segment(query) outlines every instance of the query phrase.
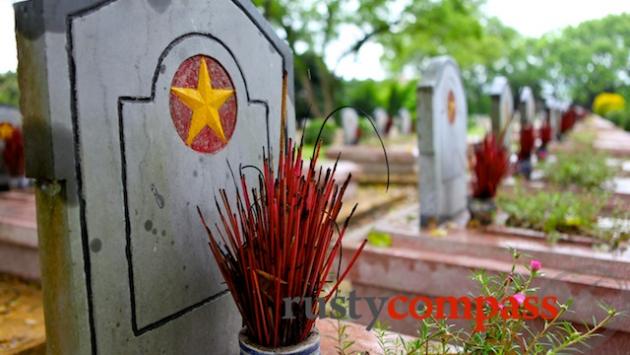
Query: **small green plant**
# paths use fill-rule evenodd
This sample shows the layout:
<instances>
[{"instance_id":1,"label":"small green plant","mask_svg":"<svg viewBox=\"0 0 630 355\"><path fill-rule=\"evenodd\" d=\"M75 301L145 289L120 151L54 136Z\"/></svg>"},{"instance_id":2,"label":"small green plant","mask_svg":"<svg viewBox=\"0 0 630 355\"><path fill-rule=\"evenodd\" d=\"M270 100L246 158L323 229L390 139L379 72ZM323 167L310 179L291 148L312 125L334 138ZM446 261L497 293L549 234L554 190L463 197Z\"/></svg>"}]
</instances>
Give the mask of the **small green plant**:
<instances>
[{"instance_id":1,"label":"small green plant","mask_svg":"<svg viewBox=\"0 0 630 355\"><path fill-rule=\"evenodd\" d=\"M546 321L542 328L534 328L524 317L527 313L523 301L518 301L518 311L524 316L518 317L503 317L499 316L489 317L485 322L485 332L472 332L457 328L444 320L440 320L430 317L420 323L416 339L404 341L401 337L392 342L383 330L375 330L377 338L383 354L452 354L456 353L467 354L555 354L579 351L578 346L586 346L586 341L593 337L613 319L621 313L609 306L601 305L606 315L598 321L593 317L593 323L579 330L570 322L561 319L571 306L571 300L564 304L557 302L558 312L552 319ZM517 252L513 251L514 264L510 273L492 276L482 271L474 273L473 278L480 286L481 296L502 300L508 298L524 300L529 296L535 296L537 289L532 287L532 282L541 275L541 262L532 259L526 273L517 269L517 263L520 256ZM490 305L484 312L490 312Z\"/></svg>"},{"instance_id":2,"label":"small green plant","mask_svg":"<svg viewBox=\"0 0 630 355\"><path fill-rule=\"evenodd\" d=\"M608 119L612 122L617 126L627 131L630 131L630 107L624 108L626 109L613 111L607 114L606 117Z\"/></svg>"},{"instance_id":3,"label":"small green plant","mask_svg":"<svg viewBox=\"0 0 630 355\"><path fill-rule=\"evenodd\" d=\"M506 224L510 226L528 228L545 232L552 242L556 240L559 233L576 234L591 237L614 248L618 246L620 242L630 239L630 234L622 225L605 228L600 227L599 218L609 197L606 193L596 192L577 194L570 192L550 192L546 191L534 193L524 190L517 186L513 193L507 194L503 193L498 196L497 201L499 208L509 215ZM613 215L617 214L622 218L624 213L620 211L613 211Z\"/></svg>"},{"instance_id":4,"label":"small green plant","mask_svg":"<svg viewBox=\"0 0 630 355\"><path fill-rule=\"evenodd\" d=\"M380 232L375 230L371 230L368 234L367 239L369 244L373 246L387 248L385 247L390 247L392 244L392 238L390 234L384 232Z\"/></svg>"},{"instance_id":5,"label":"small green plant","mask_svg":"<svg viewBox=\"0 0 630 355\"><path fill-rule=\"evenodd\" d=\"M351 348L355 343L355 341L351 340L347 332L349 326L341 321L342 320L337 319L336 322L337 333L336 336L336 342L335 349L338 355L348 355L359 354L356 352L351 350Z\"/></svg>"},{"instance_id":6,"label":"small green plant","mask_svg":"<svg viewBox=\"0 0 630 355\"><path fill-rule=\"evenodd\" d=\"M327 121L323 126L324 120L320 118L315 118L307 121L304 130L304 145L314 145L317 139L319 133L321 128L321 139L322 145L330 145L334 140L336 131L338 127L333 120Z\"/></svg>"},{"instance_id":7,"label":"small green plant","mask_svg":"<svg viewBox=\"0 0 630 355\"><path fill-rule=\"evenodd\" d=\"M569 140L571 141L579 147L588 149L593 147L593 144L596 138L596 132L589 130L573 130L569 136Z\"/></svg>"},{"instance_id":8,"label":"small green plant","mask_svg":"<svg viewBox=\"0 0 630 355\"><path fill-rule=\"evenodd\" d=\"M615 175L616 171L607 164L607 156L590 148L580 147L574 151L564 152L558 152L556 161L546 163L543 168L547 179L551 182L563 186L575 186L590 190L597 189L601 189L604 183Z\"/></svg>"}]
</instances>

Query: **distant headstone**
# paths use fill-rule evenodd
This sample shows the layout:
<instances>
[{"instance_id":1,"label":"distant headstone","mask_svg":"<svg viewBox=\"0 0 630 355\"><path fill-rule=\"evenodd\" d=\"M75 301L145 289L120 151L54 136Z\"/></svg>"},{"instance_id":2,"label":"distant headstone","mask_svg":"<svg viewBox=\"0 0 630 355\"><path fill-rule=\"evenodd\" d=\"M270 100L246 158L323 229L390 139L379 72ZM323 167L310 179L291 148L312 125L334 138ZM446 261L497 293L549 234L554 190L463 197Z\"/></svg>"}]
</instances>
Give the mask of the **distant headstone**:
<instances>
[{"instance_id":1,"label":"distant headstone","mask_svg":"<svg viewBox=\"0 0 630 355\"><path fill-rule=\"evenodd\" d=\"M418 122L420 176L419 181L421 220L441 220L453 217L466 209L467 201L467 157L466 152L467 108L465 95L459 68L455 61L449 57L433 58L422 76L418 92Z\"/></svg>"},{"instance_id":2,"label":"distant headstone","mask_svg":"<svg viewBox=\"0 0 630 355\"><path fill-rule=\"evenodd\" d=\"M356 111L352 108L345 108L341 110L341 118L344 136L344 144L357 144L360 136L359 116Z\"/></svg>"},{"instance_id":3,"label":"distant headstone","mask_svg":"<svg viewBox=\"0 0 630 355\"><path fill-rule=\"evenodd\" d=\"M560 131L561 117L560 106L560 102L556 99L551 97L546 100L546 106L549 111L549 122L551 127L552 135L552 139L555 139L558 135Z\"/></svg>"},{"instance_id":4,"label":"distant headstone","mask_svg":"<svg viewBox=\"0 0 630 355\"><path fill-rule=\"evenodd\" d=\"M382 108L377 108L374 112L374 118L377 130L378 130L379 134L383 135L383 136L387 133L389 122L389 118L388 114L386 110Z\"/></svg>"},{"instance_id":5,"label":"distant headstone","mask_svg":"<svg viewBox=\"0 0 630 355\"><path fill-rule=\"evenodd\" d=\"M513 94L506 77L496 77L493 81L490 90L490 94L492 102L491 115L492 130L497 136L504 130L504 145L509 146L511 138L511 127L507 127L511 120L514 109Z\"/></svg>"},{"instance_id":6,"label":"distant headstone","mask_svg":"<svg viewBox=\"0 0 630 355\"><path fill-rule=\"evenodd\" d=\"M38 179L37 192L38 224L48 348L49 354L157 354L236 353L241 320L208 248L207 238L194 207L199 206L209 221L220 223L212 197L223 187L233 196L233 182L227 163L237 170L240 163L261 165L263 147L277 155L280 136L283 76L292 84L292 54L248 0L185 1L131 0L80 1L40 0L16 3L21 102L27 146L27 175ZM288 134L294 131L293 88L288 86Z\"/></svg>"},{"instance_id":7,"label":"distant headstone","mask_svg":"<svg viewBox=\"0 0 630 355\"><path fill-rule=\"evenodd\" d=\"M22 126L22 120L20 112L16 107L9 106L0 104L0 123L6 122L11 124L14 126Z\"/></svg>"},{"instance_id":8,"label":"distant headstone","mask_svg":"<svg viewBox=\"0 0 630 355\"><path fill-rule=\"evenodd\" d=\"M407 109L403 108L402 107L399 111L399 125L400 133L403 135L407 135L411 133L412 131L412 118L410 113Z\"/></svg>"},{"instance_id":9,"label":"distant headstone","mask_svg":"<svg viewBox=\"0 0 630 355\"><path fill-rule=\"evenodd\" d=\"M532 91L529 87L525 87L521 89L519 97L520 100L519 109L521 124L521 126L525 126L528 123L533 123L535 119L536 111L536 103L535 98Z\"/></svg>"}]
</instances>

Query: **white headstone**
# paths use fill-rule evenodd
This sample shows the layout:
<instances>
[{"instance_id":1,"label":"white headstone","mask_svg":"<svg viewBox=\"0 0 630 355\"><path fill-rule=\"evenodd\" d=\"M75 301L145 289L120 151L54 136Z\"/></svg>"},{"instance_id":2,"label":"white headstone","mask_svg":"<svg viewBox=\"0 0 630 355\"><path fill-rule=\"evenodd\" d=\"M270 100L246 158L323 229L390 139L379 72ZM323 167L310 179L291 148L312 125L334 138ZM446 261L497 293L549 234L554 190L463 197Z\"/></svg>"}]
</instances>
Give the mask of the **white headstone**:
<instances>
[{"instance_id":1,"label":"white headstone","mask_svg":"<svg viewBox=\"0 0 630 355\"><path fill-rule=\"evenodd\" d=\"M387 127L389 119L389 118L388 114L386 110L382 108L377 108L374 112L375 125L379 133L383 136L386 134Z\"/></svg>"},{"instance_id":2,"label":"white headstone","mask_svg":"<svg viewBox=\"0 0 630 355\"><path fill-rule=\"evenodd\" d=\"M411 133L412 131L412 118L410 112L405 108L401 108L399 111L400 132L402 135L406 135Z\"/></svg>"},{"instance_id":3,"label":"white headstone","mask_svg":"<svg viewBox=\"0 0 630 355\"><path fill-rule=\"evenodd\" d=\"M234 184L226 162L237 168L241 163L261 165L263 146L277 154L279 142L283 75L292 83L292 54L249 1L233 0L114 0L92 1L33 0L16 4L19 68L27 154L27 175L37 179L38 219L48 354L163 354L236 353L241 319L207 246L207 235L194 208L199 205L211 225L219 221L213 199L219 188L226 188L232 196ZM291 84L288 90L289 135L294 131L293 90Z\"/></svg>"},{"instance_id":4,"label":"white headstone","mask_svg":"<svg viewBox=\"0 0 630 355\"><path fill-rule=\"evenodd\" d=\"M440 220L453 217L466 209L467 199L467 147L466 142L467 120L467 107L464 89L458 65L449 57L439 57L432 60L427 70L423 73L418 92L418 124L420 171L419 183L421 220L425 221L429 219Z\"/></svg>"},{"instance_id":5,"label":"white headstone","mask_svg":"<svg viewBox=\"0 0 630 355\"><path fill-rule=\"evenodd\" d=\"M344 136L344 144L354 144L358 143L359 138L360 134L359 129L359 117L356 111L352 108L345 108L341 110L341 117Z\"/></svg>"},{"instance_id":6,"label":"white headstone","mask_svg":"<svg viewBox=\"0 0 630 355\"><path fill-rule=\"evenodd\" d=\"M522 87L520 94L520 101L519 110L520 114L521 124L523 126L527 123L533 123L535 118L536 112L536 108L535 99L531 88L527 87Z\"/></svg>"},{"instance_id":7,"label":"white headstone","mask_svg":"<svg viewBox=\"0 0 630 355\"><path fill-rule=\"evenodd\" d=\"M511 139L511 128L507 125L511 123L511 119L514 109L514 98L507 78L503 77L496 77L493 81L490 90L490 94L492 102L491 113L492 131L498 136L504 129L504 145L509 146Z\"/></svg>"}]
</instances>

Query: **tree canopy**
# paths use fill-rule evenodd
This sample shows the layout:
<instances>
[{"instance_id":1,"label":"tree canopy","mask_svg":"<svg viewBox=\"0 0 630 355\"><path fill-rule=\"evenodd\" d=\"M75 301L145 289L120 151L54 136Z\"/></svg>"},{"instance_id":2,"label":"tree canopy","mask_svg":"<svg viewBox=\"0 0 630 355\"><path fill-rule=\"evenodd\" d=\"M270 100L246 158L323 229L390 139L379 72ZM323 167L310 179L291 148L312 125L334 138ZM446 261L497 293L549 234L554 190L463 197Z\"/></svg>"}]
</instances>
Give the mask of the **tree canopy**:
<instances>
[{"instance_id":1,"label":"tree canopy","mask_svg":"<svg viewBox=\"0 0 630 355\"><path fill-rule=\"evenodd\" d=\"M596 95L602 92L616 92L630 100L630 14L612 15L601 19L589 21L535 38L527 38L502 23L499 19L486 17L481 10L484 0L254 0L255 4L290 47L295 55L296 108L298 117L322 117L339 105L354 105L370 113L377 106L385 107L391 115L403 106L413 111L415 103L415 85L429 59L438 55L449 55L455 58L461 67L471 113L488 113L490 101L483 89L497 74L508 77L515 93L521 86L530 86L537 97L552 96L572 100L590 106ZM389 79L382 81L342 80L334 65L326 62L326 53L339 44L339 38L350 32L357 34L354 42L348 43L342 57L356 55L368 43L379 45L383 50L381 62L388 72ZM0 103L17 106L19 94L14 72L0 75Z\"/></svg>"}]
</instances>

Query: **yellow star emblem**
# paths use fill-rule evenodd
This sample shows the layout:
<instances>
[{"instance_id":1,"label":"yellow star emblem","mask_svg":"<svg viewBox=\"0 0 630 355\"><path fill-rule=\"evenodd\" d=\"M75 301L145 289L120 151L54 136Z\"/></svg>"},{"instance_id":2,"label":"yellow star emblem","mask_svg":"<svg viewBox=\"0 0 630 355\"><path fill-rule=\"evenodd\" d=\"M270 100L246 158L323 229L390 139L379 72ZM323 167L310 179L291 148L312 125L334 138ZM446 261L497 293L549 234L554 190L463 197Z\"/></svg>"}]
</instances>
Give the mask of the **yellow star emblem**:
<instances>
[{"instance_id":1,"label":"yellow star emblem","mask_svg":"<svg viewBox=\"0 0 630 355\"><path fill-rule=\"evenodd\" d=\"M223 143L227 143L218 109L233 95L233 90L217 89L213 89L211 78L204 58L200 58L200 62L197 88L188 88L172 87L171 90L186 106L192 110L192 115L186 143L189 147L205 126L208 126L217 136Z\"/></svg>"}]
</instances>

